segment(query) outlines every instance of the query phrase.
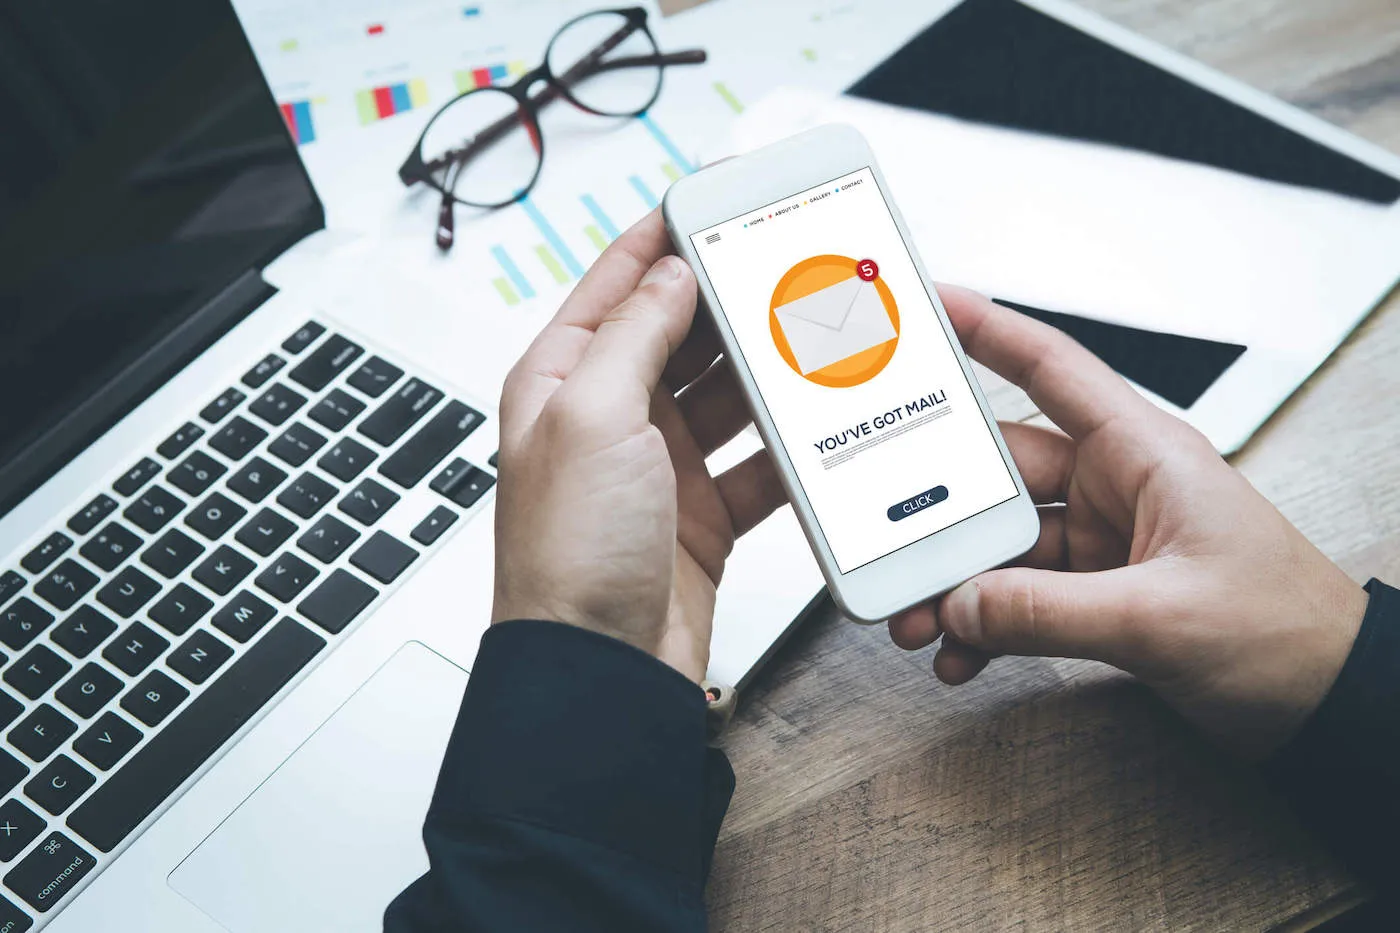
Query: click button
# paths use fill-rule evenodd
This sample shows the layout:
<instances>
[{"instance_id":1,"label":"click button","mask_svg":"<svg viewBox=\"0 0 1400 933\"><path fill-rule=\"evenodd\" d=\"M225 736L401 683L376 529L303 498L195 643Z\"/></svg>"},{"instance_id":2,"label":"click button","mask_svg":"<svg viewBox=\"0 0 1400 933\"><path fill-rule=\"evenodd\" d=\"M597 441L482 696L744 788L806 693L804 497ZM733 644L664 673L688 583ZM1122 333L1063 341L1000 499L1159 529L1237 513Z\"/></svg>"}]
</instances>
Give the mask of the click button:
<instances>
[{"instance_id":1,"label":"click button","mask_svg":"<svg viewBox=\"0 0 1400 933\"><path fill-rule=\"evenodd\" d=\"M940 485L895 504L887 510L887 517L892 521L898 521L913 515L924 509L942 502L948 498L949 494L946 486Z\"/></svg>"}]
</instances>

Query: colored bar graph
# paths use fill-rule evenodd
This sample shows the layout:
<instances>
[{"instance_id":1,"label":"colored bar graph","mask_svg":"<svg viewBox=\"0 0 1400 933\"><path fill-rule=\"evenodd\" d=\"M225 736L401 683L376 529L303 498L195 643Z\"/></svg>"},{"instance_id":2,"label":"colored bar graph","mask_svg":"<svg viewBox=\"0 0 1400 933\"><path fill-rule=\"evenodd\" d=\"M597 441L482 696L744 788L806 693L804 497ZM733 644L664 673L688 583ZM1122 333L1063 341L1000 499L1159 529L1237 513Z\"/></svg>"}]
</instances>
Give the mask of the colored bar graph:
<instances>
[{"instance_id":1,"label":"colored bar graph","mask_svg":"<svg viewBox=\"0 0 1400 933\"><path fill-rule=\"evenodd\" d=\"M629 182L641 197L646 204L648 208L655 208L659 202L655 195L641 178L636 175L629 176Z\"/></svg>"},{"instance_id":2,"label":"colored bar graph","mask_svg":"<svg viewBox=\"0 0 1400 933\"><path fill-rule=\"evenodd\" d=\"M280 105L281 112L292 136L297 145L303 145L315 141L316 135L311 109L311 101L307 100L285 102Z\"/></svg>"},{"instance_id":3,"label":"colored bar graph","mask_svg":"<svg viewBox=\"0 0 1400 933\"><path fill-rule=\"evenodd\" d=\"M526 299L535 298L535 292L518 267L502 247L498 245L491 248L491 252L509 280L514 285L520 296Z\"/></svg>"},{"instance_id":4,"label":"colored bar graph","mask_svg":"<svg viewBox=\"0 0 1400 933\"><path fill-rule=\"evenodd\" d=\"M574 278L582 278L584 270L557 232L535 205L529 197L525 197L520 202L522 208L549 245L562 261L564 266Z\"/></svg>"},{"instance_id":5,"label":"colored bar graph","mask_svg":"<svg viewBox=\"0 0 1400 933\"><path fill-rule=\"evenodd\" d=\"M674 183L682 178L682 174L678 167L673 162L667 162L661 167L668 180Z\"/></svg>"},{"instance_id":6,"label":"colored bar graph","mask_svg":"<svg viewBox=\"0 0 1400 933\"><path fill-rule=\"evenodd\" d=\"M607 248L609 242L600 229L595 225L589 225L585 226L585 234L597 249L601 252Z\"/></svg>"},{"instance_id":7,"label":"colored bar graph","mask_svg":"<svg viewBox=\"0 0 1400 933\"><path fill-rule=\"evenodd\" d=\"M493 279L493 284L508 306L514 306L519 304L521 299L511 284L507 279L500 277Z\"/></svg>"},{"instance_id":8,"label":"colored bar graph","mask_svg":"<svg viewBox=\"0 0 1400 933\"><path fill-rule=\"evenodd\" d=\"M742 113L745 109L743 104L723 82L715 82L713 86L715 90L719 95L731 109L736 114Z\"/></svg>"},{"instance_id":9,"label":"colored bar graph","mask_svg":"<svg viewBox=\"0 0 1400 933\"><path fill-rule=\"evenodd\" d=\"M508 63L500 63L469 69L462 69L454 72L454 82L459 92L464 92L477 88L488 87L506 82L509 78L523 74L529 69L523 61L513 61Z\"/></svg>"},{"instance_id":10,"label":"colored bar graph","mask_svg":"<svg viewBox=\"0 0 1400 933\"><path fill-rule=\"evenodd\" d=\"M609 241L616 239L619 235L619 230L591 195L582 195L581 201Z\"/></svg>"},{"instance_id":11,"label":"colored bar graph","mask_svg":"<svg viewBox=\"0 0 1400 933\"><path fill-rule=\"evenodd\" d=\"M362 125L367 125L376 121L426 105L430 101L426 82L421 79L414 80L358 91L356 97L356 105L358 117Z\"/></svg>"},{"instance_id":12,"label":"colored bar graph","mask_svg":"<svg viewBox=\"0 0 1400 933\"><path fill-rule=\"evenodd\" d=\"M557 283L563 284L569 282L569 274L545 245L537 245L534 250L544 266Z\"/></svg>"},{"instance_id":13,"label":"colored bar graph","mask_svg":"<svg viewBox=\"0 0 1400 933\"><path fill-rule=\"evenodd\" d=\"M638 118L652 136L665 151L672 161L686 174L693 172L695 168L674 143L657 125L648 114L643 113Z\"/></svg>"}]
</instances>

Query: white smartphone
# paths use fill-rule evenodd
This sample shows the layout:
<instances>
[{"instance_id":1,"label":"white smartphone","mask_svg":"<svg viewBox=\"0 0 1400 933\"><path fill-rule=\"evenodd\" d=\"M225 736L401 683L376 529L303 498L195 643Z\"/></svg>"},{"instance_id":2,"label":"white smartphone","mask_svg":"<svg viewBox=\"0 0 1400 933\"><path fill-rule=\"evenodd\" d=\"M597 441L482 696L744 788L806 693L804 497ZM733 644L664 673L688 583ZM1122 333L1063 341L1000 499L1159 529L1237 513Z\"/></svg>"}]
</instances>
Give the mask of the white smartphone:
<instances>
[{"instance_id":1,"label":"white smartphone","mask_svg":"<svg viewBox=\"0 0 1400 933\"><path fill-rule=\"evenodd\" d=\"M865 139L851 127L826 125L676 181L664 198L663 213L677 248L696 273L701 293L834 599L847 615L863 623L883 620L1029 550L1039 535L1038 515Z\"/></svg>"}]
</instances>

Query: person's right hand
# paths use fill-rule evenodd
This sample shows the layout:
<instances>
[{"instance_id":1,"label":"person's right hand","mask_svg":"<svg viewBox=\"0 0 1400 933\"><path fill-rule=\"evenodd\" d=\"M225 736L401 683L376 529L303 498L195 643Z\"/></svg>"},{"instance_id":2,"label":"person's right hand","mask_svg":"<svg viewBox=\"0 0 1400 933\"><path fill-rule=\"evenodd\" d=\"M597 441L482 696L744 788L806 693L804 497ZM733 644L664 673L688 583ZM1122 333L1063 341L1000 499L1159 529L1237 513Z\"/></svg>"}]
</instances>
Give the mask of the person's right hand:
<instances>
[{"instance_id":1,"label":"person's right hand","mask_svg":"<svg viewBox=\"0 0 1400 933\"><path fill-rule=\"evenodd\" d=\"M969 681L997 654L1079 657L1104 661L1137 676L1203 730L1242 754L1261 756L1284 744L1326 695L1349 653L1366 607L1367 593L1311 544L1194 429L1146 401L1100 360L1064 334L969 291L940 285L939 294L969 355L1021 388L1064 433L1016 423L1002 424L1006 441L1041 512L1040 540L1016 565L982 573L933 603L910 610L888 623L894 643L912 651L944 637L933 667L941 680L953 684Z\"/></svg>"}]
</instances>

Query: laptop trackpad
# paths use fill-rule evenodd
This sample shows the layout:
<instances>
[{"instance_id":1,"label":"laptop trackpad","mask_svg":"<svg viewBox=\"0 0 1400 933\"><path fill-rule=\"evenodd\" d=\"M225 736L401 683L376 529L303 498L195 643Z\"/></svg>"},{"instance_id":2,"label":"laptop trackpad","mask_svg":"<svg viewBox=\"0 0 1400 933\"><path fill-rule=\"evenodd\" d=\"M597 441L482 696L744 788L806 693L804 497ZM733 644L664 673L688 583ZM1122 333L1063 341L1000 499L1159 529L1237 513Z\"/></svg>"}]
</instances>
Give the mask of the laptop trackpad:
<instances>
[{"instance_id":1,"label":"laptop trackpad","mask_svg":"<svg viewBox=\"0 0 1400 933\"><path fill-rule=\"evenodd\" d=\"M420 833L468 673L417 642L405 645L330 718L170 875L170 885L233 933L379 931L387 903L429 867Z\"/></svg>"}]
</instances>

